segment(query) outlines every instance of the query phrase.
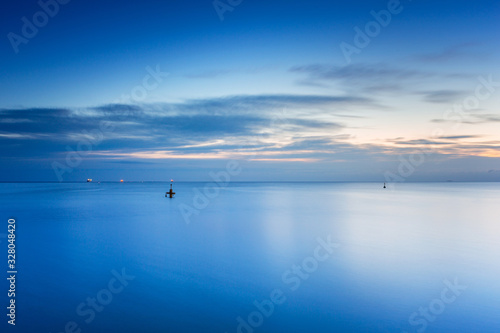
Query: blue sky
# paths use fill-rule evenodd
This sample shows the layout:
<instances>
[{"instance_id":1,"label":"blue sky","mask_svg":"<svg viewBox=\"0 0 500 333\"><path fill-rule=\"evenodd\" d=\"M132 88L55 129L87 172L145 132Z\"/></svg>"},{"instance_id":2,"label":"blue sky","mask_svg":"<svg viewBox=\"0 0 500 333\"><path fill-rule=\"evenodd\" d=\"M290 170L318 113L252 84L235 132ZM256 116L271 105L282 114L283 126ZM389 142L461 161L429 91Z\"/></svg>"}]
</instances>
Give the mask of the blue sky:
<instances>
[{"instance_id":1,"label":"blue sky","mask_svg":"<svg viewBox=\"0 0 500 333\"><path fill-rule=\"evenodd\" d=\"M0 107L1 180L80 180L88 178L107 180L207 180L211 171L223 170L229 161L238 161L244 170L233 180L361 180L388 181L457 180L500 181L500 137L498 133L500 92L499 49L498 40L500 5L497 1L290 1L104 1L93 3L74 0L42 1L2 4ZM346 55L346 45L357 51Z\"/></svg>"}]
</instances>

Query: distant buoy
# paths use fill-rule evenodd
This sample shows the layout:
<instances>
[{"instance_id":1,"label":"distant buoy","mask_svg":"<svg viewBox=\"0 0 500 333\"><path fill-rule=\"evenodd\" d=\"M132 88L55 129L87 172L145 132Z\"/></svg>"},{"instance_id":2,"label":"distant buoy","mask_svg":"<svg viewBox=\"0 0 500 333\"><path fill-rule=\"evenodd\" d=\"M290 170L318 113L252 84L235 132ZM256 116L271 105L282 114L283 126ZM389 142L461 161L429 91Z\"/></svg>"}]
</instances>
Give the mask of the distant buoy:
<instances>
[{"instance_id":1,"label":"distant buoy","mask_svg":"<svg viewBox=\"0 0 500 333\"><path fill-rule=\"evenodd\" d=\"M166 191L165 197L173 198L174 194L175 196L175 192L173 192L173 190L172 186L173 180L171 180L170 189L167 193Z\"/></svg>"},{"instance_id":2,"label":"distant buoy","mask_svg":"<svg viewBox=\"0 0 500 333\"><path fill-rule=\"evenodd\" d=\"M385 182L383 188L386 188L386 184Z\"/></svg>"}]
</instances>

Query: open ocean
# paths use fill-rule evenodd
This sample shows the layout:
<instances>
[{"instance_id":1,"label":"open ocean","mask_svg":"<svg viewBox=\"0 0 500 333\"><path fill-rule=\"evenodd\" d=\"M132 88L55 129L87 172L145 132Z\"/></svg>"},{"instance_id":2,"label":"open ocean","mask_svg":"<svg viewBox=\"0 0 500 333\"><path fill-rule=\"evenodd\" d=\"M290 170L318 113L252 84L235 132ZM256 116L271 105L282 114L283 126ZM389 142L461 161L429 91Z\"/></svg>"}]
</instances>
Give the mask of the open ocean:
<instances>
[{"instance_id":1,"label":"open ocean","mask_svg":"<svg viewBox=\"0 0 500 333\"><path fill-rule=\"evenodd\" d=\"M500 332L500 183L402 183L384 190L381 183L230 183L227 187L206 189L205 183L174 183L175 199L165 198L169 183L4 183L0 185L2 229L0 233L3 275L7 276L7 219L16 219L16 328L7 324L7 285L5 277L1 285L2 332L207 332L398 332Z\"/></svg>"}]
</instances>

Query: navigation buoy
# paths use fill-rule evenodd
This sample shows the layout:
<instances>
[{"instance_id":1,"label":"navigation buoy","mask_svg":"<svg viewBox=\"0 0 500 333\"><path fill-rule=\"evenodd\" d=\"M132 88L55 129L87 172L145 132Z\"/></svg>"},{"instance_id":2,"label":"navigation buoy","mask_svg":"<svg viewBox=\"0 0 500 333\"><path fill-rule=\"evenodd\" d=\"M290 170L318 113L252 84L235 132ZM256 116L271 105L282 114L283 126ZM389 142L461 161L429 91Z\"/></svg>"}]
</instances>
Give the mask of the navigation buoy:
<instances>
[{"instance_id":1,"label":"navigation buoy","mask_svg":"<svg viewBox=\"0 0 500 333\"><path fill-rule=\"evenodd\" d=\"M175 196L175 192L173 192L172 184L173 186L173 181L171 178L170 189L167 193L166 191L165 197L173 198L174 194Z\"/></svg>"},{"instance_id":2,"label":"navigation buoy","mask_svg":"<svg viewBox=\"0 0 500 333\"><path fill-rule=\"evenodd\" d=\"M383 188L386 188L386 184L385 182Z\"/></svg>"}]
</instances>

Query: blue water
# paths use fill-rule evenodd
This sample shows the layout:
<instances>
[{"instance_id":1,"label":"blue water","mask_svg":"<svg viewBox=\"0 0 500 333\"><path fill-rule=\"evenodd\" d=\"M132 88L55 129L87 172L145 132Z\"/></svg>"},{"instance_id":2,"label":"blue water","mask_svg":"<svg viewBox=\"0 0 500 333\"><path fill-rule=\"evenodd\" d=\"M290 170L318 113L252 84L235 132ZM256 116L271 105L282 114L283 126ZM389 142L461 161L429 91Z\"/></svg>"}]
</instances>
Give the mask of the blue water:
<instances>
[{"instance_id":1,"label":"blue water","mask_svg":"<svg viewBox=\"0 0 500 333\"><path fill-rule=\"evenodd\" d=\"M246 332L500 332L500 183L408 183L384 190L379 183L236 183L208 193L211 198L204 200L194 196L204 190L204 183L175 183L175 199L164 198L169 185L160 183L65 183L61 184L0 184L1 212L0 248L7 253L5 236L8 217L15 217L17 226L17 314L15 332L26 332ZM3 280L0 302L5 310L7 284ZM0 326L13 332L2 309ZM114 277L123 273L128 277L122 283ZM97 296L96 309L86 301ZM332 247L320 246L326 242L335 243Z\"/></svg>"}]
</instances>

